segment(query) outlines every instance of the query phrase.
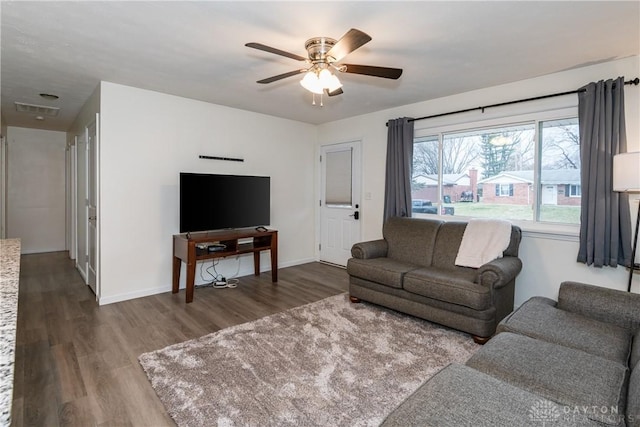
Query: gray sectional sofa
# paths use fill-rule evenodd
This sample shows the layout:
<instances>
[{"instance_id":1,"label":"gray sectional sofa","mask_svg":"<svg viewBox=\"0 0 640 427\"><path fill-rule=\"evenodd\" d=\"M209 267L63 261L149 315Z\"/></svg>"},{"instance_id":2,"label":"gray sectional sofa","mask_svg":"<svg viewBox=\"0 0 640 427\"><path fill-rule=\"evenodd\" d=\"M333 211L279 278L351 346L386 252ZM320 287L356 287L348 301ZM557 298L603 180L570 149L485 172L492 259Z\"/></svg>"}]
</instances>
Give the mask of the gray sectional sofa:
<instances>
[{"instance_id":1,"label":"gray sectional sofa","mask_svg":"<svg viewBox=\"0 0 640 427\"><path fill-rule=\"evenodd\" d=\"M510 242L502 257L487 263L479 268L458 267L454 263L467 223L460 221L445 222L440 220L394 217L384 222L382 239L355 244L352 248L352 258L348 260L347 271L350 277L349 294L353 302L364 300L472 334L476 342L484 342L494 334L497 325L513 308L515 279L523 266L517 255L522 233L519 227L512 225Z\"/></svg>"},{"instance_id":2,"label":"gray sectional sofa","mask_svg":"<svg viewBox=\"0 0 640 427\"><path fill-rule=\"evenodd\" d=\"M389 415L383 423L383 427L432 426L593 426L640 426L640 295L573 282L563 282L560 288L558 302L540 297L533 297L504 319L498 327L498 334L470 358L465 365L452 364L437 373Z\"/></svg>"}]
</instances>

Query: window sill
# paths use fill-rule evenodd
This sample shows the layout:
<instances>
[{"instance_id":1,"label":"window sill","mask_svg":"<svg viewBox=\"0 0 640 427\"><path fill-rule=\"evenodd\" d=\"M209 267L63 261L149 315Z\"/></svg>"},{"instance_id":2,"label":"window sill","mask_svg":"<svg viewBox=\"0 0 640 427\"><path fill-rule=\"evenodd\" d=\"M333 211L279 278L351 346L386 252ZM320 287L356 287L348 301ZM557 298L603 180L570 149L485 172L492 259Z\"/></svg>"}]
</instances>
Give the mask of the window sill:
<instances>
[{"instance_id":1,"label":"window sill","mask_svg":"<svg viewBox=\"0 0 640 427\"><path fill-rule=\"evenodd\" d=\"M551 240L572 241L579 242L579 233L580 229L579 225L567 224L552 224L540 223L518 222L513 222L522 229L522 233L524 237L538 238Z\"/></svg>"},{"instance_id":2,"label":"window sill","mask_svg":"<svg viewBox=\"0 0 640 427\"><path fill-rule=\"evenodd\" d=\"M519 226L521 228L523 237L537 238L550 240L571 241L578 242L579 238L580 226L575 224L564 224L542 223L537 223L525 221L510 221L515 225ZM441 220L448 221L453 221L457 220L468 221L470 217L458 217L446 215L433 215Z\"/></svg>"}]
</instances>

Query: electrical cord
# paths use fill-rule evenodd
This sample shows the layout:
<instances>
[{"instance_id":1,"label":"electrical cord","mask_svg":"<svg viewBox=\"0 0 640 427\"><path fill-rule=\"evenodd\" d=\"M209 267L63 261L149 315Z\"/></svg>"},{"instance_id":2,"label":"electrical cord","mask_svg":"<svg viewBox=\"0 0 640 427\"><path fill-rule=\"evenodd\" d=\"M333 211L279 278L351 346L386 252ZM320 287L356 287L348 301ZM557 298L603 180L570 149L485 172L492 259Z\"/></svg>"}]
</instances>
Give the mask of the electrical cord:
<instances>
[{"instance_id":1,"label":"electrical cord","mask_svg":"<svg viewBox=\"0 0 640 427\"><path fill-rule=\"evenodd\" d=\"M200 278L204 281L216 281L217 277L213 275L210 271L210 270L213 266L215 272L215 266L213 265L205 270L208 275L212 277L206 278L205 279L203 269L205 264L204 262L200 264ZM215 264L215 260L213 260L211 264Z\"/></svg>"},{"instance_id":2,"label":"electrical cord","mask_svg":"<svg viewBox=\"0 0 640 427\"><path fill-rule=\"evenodd\" d=\"M217 289L232 288L236 288L237 286L238 280L236 279L231 279L235 281L234 282L230 281L226 282L212 282L195 286L195 288L205 288L209 287Z\"/></svg>"},{"instance_id":3,"label":"electrical cord","mask_svg":"<svg viewBox=\"0 0 640 427\"><path fill-rule=\"evenodd\" d=\"M240 280L236 278L239 273L240 264L239 257L236 257L237 265L236 272L228 279L216 271L216 266L220 260L212 260L212 264L203 271L205 262L200 264L200 278L208 283L194 286L198 288L212 287L217 289L230 288L236 288ZM209 278L205 278L205 273L211 277ZM213 270L213 273L210 271Z\"/></svg>"},{"instance_id":4,"label":"electrical cord","mask_svg":"<svg viewBox=\"0 0 640 427\"><path fill-rule=\"evenodd\" d=\"M214 261L211 266L207 268L207 273L213 277L213 278L224 277L222 274L218 273L215 267L218 263L219 261L214 260ZM228 279L236 278L239 274L240 264L240 260L239 256L236 256L235 260L237 261L236 264L236 269L235 273L228 277ZM215 275L213 274L208 270L213 269Z\"/></svg>"},{"instance_id":5,"label":"electrical cord","mask_svg":"<svg viewBox=\"0 0 640 427\"><path fill-rule=\"evenodd\" d=\"M218 273L215 267L218 264L219 260L217 262L214 258L214 260L212 260L212 265L206 269L206 272L212 277L213 281L220 281L225 278L222 274ZM215 274L211 273L211 269L212 269Z\"/></svg>"}]
</instances>

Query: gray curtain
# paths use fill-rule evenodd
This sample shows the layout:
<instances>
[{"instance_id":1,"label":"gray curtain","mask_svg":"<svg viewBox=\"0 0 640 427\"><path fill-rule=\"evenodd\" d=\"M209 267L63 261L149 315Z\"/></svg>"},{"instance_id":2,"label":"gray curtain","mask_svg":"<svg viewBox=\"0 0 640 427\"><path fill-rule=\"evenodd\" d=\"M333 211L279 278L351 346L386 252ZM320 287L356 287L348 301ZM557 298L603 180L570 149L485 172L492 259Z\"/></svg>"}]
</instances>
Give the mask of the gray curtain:
<instances>
[{"instance_id":1,"label":"gray curtain","mask_svg":"<svg viewBox=\"0 0 640 427\"><path fill-rule=\"evenodd\" d=\"M624 77L617 79L590 83L579 91L579 116L581 171L581 212L580 245L577 261L597 267L608 266L629 265L631 257L631 226L628 195L612 191L612 173L613 155L626 151L626 141L624 103Z\"/></svg>"},{"instance_id":2,"label":"gray curtain","mask_svg":"<svg viewBox=\"0 0 640 427\"><path fill-rule=\"evenodd\" d=\"M384 207L384 221L391 217L398 216L411 217L411 182L414 124L410 119L405 117L393 120L389 120L387 124L388 128Z\"/></svg>"}]
</instances>

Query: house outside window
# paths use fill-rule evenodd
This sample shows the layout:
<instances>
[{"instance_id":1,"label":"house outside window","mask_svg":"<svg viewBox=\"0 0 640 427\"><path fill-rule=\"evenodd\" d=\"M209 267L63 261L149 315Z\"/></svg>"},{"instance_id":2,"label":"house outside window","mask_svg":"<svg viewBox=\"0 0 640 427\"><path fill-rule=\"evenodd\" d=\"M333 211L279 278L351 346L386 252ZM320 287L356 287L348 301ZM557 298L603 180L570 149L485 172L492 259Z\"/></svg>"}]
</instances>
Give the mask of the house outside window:
<instances>
[{"instance_id":1,"label":"house outside window","mask_svg":"<svg viewBox=\"0 0 640 427\"><path fill-rule=\"evenodd\" d=\"M568 224L580 224L580 167L578 121L576 116L563 117L561 113L554 117L552 112L543 112L537 117L533 114L526 120L503 119L501 124L470 126L466 124L448 126L441 129L415 130L412 182L412 199L428 201L436 208L427 212L413 212L413 216L424 217L435 214L468 217L482 217L526 221Z\"/></svg>"}]
</instances>

